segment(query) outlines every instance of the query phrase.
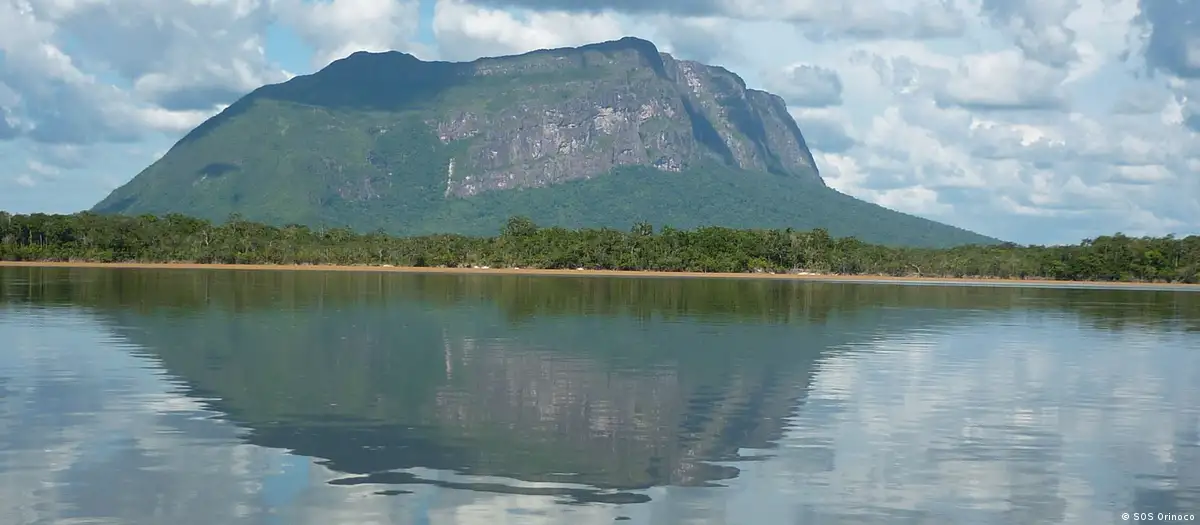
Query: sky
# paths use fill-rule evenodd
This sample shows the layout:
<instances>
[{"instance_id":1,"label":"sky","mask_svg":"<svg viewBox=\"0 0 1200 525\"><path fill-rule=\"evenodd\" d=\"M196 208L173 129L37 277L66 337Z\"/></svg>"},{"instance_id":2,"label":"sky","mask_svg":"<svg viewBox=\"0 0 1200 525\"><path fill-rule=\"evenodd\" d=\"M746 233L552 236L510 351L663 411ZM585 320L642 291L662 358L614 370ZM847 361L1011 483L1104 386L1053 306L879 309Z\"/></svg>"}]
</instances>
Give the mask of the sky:
<instances>
[{"instance_id":1,"label":"sky","mask_svg":"<svg viewBox=\"0 0 1200 525\"><path fill-rule=\"evenodd\" d=\"M0 209L15 212L68 213L87 209L166 152L183 134L257 86L312 72L357 50L401 50L429 60L463 60L636 36L648 39L676 57L725 66L755 86L783 96L809 142L827 185L861 199L1019 243L1070 243L1104 234L1156 235L1200 233L1200 0L555 0L0 0Z\"/></svg>"}]
</instances>

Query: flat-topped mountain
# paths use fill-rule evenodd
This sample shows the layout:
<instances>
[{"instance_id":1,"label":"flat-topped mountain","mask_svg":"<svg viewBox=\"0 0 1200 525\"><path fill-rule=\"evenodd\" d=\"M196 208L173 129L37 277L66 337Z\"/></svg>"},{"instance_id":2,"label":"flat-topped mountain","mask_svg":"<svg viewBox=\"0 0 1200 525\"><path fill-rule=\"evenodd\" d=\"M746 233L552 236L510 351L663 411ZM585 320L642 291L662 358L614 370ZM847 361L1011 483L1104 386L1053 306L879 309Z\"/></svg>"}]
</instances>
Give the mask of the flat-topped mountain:
<instances>
[{"instance_id":1,"label":"flat-topped mountain","mask_svg":"<svg viewBox=\"0 0 1200 525\"><path fill-rule=\"evenodd\" d=\"M220 221L235 212L250 220L279 224L294 223L415 234L435 233L496 234L509 216L526 215L542 226L628 228L639 221L682 228L710 225L757 228L825 228L836 235L892 244L933 245L996 242L990 238L860 201L826 187L801 132L779 96L746 87L743 79L723 68L675 59L645 40L629 39L459 63L422 61L405 53L355 53L315 73L257 89L189 133L156 162L95 206L100 213L149 214L181 213Z\"/></svg>"}]
</instances>

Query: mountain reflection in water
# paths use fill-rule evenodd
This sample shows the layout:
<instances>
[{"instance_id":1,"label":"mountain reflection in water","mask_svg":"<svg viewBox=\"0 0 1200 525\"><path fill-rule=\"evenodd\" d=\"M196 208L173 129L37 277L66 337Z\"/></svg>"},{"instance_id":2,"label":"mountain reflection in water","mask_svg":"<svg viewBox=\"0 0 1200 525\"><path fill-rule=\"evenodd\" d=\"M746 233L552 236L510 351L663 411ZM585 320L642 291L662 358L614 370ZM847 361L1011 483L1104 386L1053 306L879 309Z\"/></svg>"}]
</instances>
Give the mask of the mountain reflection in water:
<instances>
[{"instance_id":1,"label":"mountain reflection in water","mask_svg":"<svg viewBox=\"0 0 1200 525\"><path fill-rule=\"evenodd\" d=\"M59 472L57 505L21 495L26 517L94 517L130 512L125 521L139 522L143 494L159 494L159 518L167 501L194 509L194 522L311 523L299 512L316 513L373 509L381 523L405 522L440 507L459 517L471 504L453 498L503 498L513 519L563 521L567 513L648 523L786 521L833 523L938 521L984 523L1111 521L1121 508L1185 509L1196 504L1199 481L1178 465L1197 464L1197 360L1195 353L1200 306L1194 294L1169 292L922 287L782 282L269 272L81 270L0 268L1 334L16 342L17 352L0 353L0 429L33 428L43 432L0 439L17 459L0 459L0 474L14 484L41 468ZM245 500L229 482L205 498L165 493L172 484L210 476L161 459L192 449L258 458L237 475L255 499L221 521L206 505ZM58 440L88 461L32 454L36 439ZM114 421L151 408L156 422L141 435ZM105 494L121 486L130 495L101 502L85 494ZM537 499L579 504L547 511ZM211 468L239 460L207 458ZM1164 433L1135 429L1152 423ZM1159 459L1147 457L1150 438Z\"/></svg>"}]
</instances>

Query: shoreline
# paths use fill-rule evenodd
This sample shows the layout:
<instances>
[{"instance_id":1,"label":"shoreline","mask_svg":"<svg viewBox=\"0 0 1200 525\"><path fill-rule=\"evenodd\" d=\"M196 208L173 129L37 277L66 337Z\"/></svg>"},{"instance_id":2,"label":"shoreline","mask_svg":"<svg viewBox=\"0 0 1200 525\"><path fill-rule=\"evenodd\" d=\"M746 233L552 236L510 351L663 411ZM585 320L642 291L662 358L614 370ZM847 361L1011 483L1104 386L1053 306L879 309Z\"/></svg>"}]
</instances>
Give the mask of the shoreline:
<instances>
[{"instance_id":1,"label":"shoreline","mask_svg":"<svg viewBox=\"0 0 1200 525\"><path fill-rule=\"evenodd\" d=\"M409 267L374 265L302 265L183 263L135 263L8 261L0 261L0 267L81 268L199 270L302 271L364 272L428 274L556 276L595 277L722 279L759 279L840 283L927 284L983 286L1012 286L1141 289L1166 289L1182 291L1200 291L1200 284L1053 280L974 277L970 278L910 276L816 274L812 273L726 273L651 271L549 269L513 268L461 268Z\"/></svg>"}]
</instances>

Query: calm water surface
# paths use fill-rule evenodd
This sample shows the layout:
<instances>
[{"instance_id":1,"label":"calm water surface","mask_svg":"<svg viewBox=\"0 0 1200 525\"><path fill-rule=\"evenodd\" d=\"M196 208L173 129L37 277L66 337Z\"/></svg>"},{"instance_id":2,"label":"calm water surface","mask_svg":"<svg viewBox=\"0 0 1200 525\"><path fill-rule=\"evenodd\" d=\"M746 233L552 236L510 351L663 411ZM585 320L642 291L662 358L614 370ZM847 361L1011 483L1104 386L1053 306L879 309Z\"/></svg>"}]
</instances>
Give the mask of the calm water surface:
<instances>
[{"instance_id":1,"label":"calm water surface","mask_svg":"<svg viewBox=\"0 0 1200 525\"><path fill-rule=\"evenodd\" d=\"M1200 514L1200 295L1194 292L929 286L763 281L221 271L0 268L0 523L255 524L593 524L622 522L654 524L940 524L1121 523L1122 512Z\"/></svg>"}]
</instances>

